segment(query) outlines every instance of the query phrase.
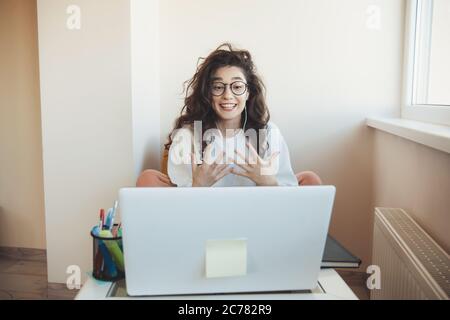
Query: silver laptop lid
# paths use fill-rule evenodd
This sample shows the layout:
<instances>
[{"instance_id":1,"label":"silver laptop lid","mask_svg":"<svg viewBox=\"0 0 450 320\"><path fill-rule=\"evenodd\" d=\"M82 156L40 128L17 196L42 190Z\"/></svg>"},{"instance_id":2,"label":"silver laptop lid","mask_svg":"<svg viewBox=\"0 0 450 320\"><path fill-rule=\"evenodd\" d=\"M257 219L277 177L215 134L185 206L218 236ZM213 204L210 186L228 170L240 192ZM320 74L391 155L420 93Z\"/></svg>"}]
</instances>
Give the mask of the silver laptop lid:
<instances>
[{"instance_id":1,"label":"silver laptop lid","mask_svg":"<svg viewBox=\"0 0 450 320\"><path fill-rule=\"evenodd\" d=\"M120 190L120 205L122 217L124 253L128 294L133 296L274 291L297 290L309 290L316 287L334 200L335 187L331 186L303 187L240 187L218 188L125 188Z\"/></svg>"}]
</instances>

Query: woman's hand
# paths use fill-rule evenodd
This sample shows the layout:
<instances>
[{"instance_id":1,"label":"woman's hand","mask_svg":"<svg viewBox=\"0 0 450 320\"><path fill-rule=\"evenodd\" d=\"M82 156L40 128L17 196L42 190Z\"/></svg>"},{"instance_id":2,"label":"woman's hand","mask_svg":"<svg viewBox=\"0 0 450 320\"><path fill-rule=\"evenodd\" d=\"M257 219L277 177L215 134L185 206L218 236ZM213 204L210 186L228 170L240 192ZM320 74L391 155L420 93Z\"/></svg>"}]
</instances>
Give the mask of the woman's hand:
<instances>
[{"instance_id":1,"label":"woman's hand","mask_svg":"<svg viewBox=\"0 0 450 320\"><path fill-rule=\"evenodd\" d=\"M280 153L278 152L273 153L268 160L265 160L260 157L257 152L251 144L247 142L247 146L249 150L249 158L253 160L248 162L244 155L235 149L235 153L245 162L244 164L237 162L234 163L244 171L239 171L233 168L232 173L241 176L246 177L253 181L258 186L279 186L276 177L276 173L273 169L275 162Z\"/></svg>"},{"instance_id":2,"label":"woman's hand","mask_svg":"<svg viewBox=\"0 0 450 320\"><path fill-rule=\"evenodd\" d=\"M208 161L211 149L211 145L208 145L205 150L206 158L201 165L197 165L196 163L194 154L191 154L192 176L193 180L192 183L192 187L207 187L211 186L219 180L230 173L232 169L228 164L221 164L224 157L224 153L220 154L214 162Z\"/></svg>"}]
</instances>

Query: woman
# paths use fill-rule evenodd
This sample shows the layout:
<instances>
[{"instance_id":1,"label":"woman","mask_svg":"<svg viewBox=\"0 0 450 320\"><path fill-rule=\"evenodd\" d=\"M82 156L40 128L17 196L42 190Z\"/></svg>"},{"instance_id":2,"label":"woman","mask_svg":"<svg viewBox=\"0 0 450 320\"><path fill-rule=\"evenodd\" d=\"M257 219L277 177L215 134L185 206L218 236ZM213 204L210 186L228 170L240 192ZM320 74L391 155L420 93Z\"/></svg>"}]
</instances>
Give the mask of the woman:
<instances>
[{"instance_id":1,"label":"woman","mask_svg":"<svg viewBox=\"0 0 450 320\"><path fill-rule=\"evenodd\" d=\"M250 53L245 50L236 50L229 44L223 44L209 55L199 67L192 79L187 83L185 104L165 147L169 154L168 165L168 176L154 170L147 170L142 173L137 182L137 187L150 187L176 186L183 187L268 186L311 185L321 184L320 178L314 172L304 172L294 175L290 162L288 148L277 127L269 121L270 117L264 96L264 86L256 72Z\"/></svg>"}]
</instances>

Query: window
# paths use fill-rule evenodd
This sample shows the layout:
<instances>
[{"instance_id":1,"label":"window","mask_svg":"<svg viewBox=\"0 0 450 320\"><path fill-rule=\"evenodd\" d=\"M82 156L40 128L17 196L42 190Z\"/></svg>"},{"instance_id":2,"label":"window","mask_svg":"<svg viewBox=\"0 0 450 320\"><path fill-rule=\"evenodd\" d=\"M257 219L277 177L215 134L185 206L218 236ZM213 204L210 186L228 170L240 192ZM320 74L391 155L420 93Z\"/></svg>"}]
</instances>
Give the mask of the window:
<instances>
[{"instance_id":1,"label":"window","mask_svg":"<svg viewBox=\"0 0 450 320\"><path fill-rule=\"evenodd\" d=\"M402 111L402 117L415 120L442 124L450 126L450 0L409 0L407 10L407 28L405 50L405 74L404 93Z\"/></svg>"}]
</instances>

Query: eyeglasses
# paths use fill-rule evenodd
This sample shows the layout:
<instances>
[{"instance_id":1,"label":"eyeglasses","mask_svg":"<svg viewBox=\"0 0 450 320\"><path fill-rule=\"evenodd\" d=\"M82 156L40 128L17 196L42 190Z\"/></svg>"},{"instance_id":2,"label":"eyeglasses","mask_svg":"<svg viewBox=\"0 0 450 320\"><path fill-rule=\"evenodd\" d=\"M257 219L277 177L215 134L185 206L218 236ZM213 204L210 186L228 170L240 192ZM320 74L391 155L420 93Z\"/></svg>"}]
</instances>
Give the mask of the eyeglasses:
<instances>
[{"instance_id":1,"label":"eyeglasses","mask_svg":"<svg viewBox=\"0 0 450 320\"><path fill-rule=\"evenodd\" d=\"M244 94L247 90L248 86L245 82L241 81L236 81L229 84L224 83L220 82L215 82L212 84L211 91L212 95L216 96L220 96L224 94L227 86L229 85L231 90L234 95L239 96Z\"/></svg>"}]
</instances>

